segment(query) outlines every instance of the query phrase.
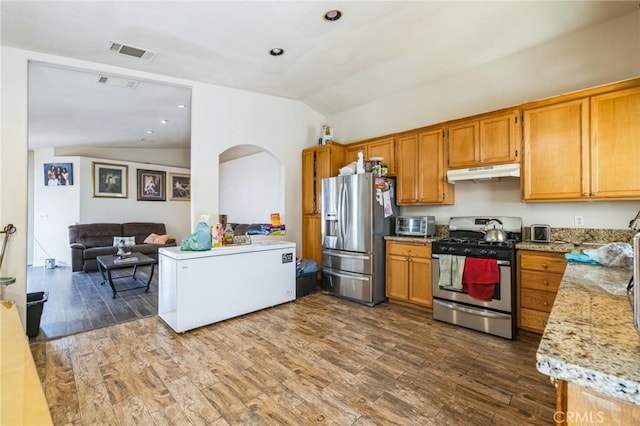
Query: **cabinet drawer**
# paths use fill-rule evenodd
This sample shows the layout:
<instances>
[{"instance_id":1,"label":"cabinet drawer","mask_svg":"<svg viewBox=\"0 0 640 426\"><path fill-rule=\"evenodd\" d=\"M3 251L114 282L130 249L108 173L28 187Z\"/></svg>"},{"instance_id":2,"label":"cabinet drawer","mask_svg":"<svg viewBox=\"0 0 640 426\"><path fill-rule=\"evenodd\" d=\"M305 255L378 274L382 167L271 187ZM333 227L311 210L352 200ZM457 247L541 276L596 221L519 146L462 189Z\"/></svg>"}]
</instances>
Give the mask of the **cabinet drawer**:
<instances>
[{"instance_id":1,"label":"cabinet drawer","mask_svg":"<svg viewBox=\"0 0 640 426\"><path fill-rule=\"evenodd\" d=\"M556 254L544 254L520 253L519 260L519 267L523 269L563 274L566 266L566 261L564 258L564 254L560 253Z\"/></svg>"},{"instance_id":2,"label":"cabinet drawer","mask_svg":"<svg viewBox=\"0 0 640 426\"><path fill-rule=\"evenodd\" d=\"M402 256L412 257L416 257L431 258L431 245L403 243L399 243L394 241L387 241L387 254Z\"/></svg>"},{"instance_id":3,"label":"cabinet drawer","mask_svg":"<svg viewBox=\"0 0 640 426\"><path fill-rule=\"evenodd\" d=\"M521 308L520 313L520 328L535 332L542 333L547 323L549 313L529 309Z\"/></svg>"},{"instance_id":4,"label":"cabinet drawer","mask_svg":"<svg viewBox=\"0 0 640 426\"><path fill-rule=\"evenodd\" d=\"M533 271L521 270L520 277L520 287L524 289L525 288L544 291L557 292L563 275L552 273L548 273Z\"/></svg>"},{"instance_id":5,"label":"cabinet drawer","mask_svg":"<svg viewBox=\"0 0 640 426\"><path fill-rule=\"evenodd\" d=\"M526 289L522 288L520 293L521 299L520 304L522 308L525 308L543 311L547 313L551 311L552 306L555 299L555 293L550 292Z\"/></svg>"}]
</instances>

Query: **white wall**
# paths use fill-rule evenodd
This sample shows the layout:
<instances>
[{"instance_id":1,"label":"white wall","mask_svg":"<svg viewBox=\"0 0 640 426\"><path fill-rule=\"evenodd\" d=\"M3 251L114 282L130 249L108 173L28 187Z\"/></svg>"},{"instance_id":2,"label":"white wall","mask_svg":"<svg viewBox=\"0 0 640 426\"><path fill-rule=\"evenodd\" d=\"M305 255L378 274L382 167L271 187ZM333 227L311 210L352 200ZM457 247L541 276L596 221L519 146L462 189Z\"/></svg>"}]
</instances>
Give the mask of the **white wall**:
<instances>
[{"instance_id":1,"label":"white wall","mask_svg":"<svg viewBox=\"0 0 640 426\"><path fill-rule=\"evenodd\" d=\"M325 121L323 116L300 102L259 94L143 72L6 47L0 47L2 61L1 86L0 176L0 224L13 223L18 229L8 248L1 274L5 276L16 276L18 283L8 287L4 297L16 300L23 319L25 314L26 283L28 163L27 158L27 87L28 60L32 60L147 79L154 81L172 83L192 88L191 193L190 229L198 222L201 214L218 215L218 203L219 155L231 146L249 144L257 145L275 155L284 167L284 210L282 214L286 218L287 232L286 239L296 242L299 252L301 240L301 150L315 144L320 127ZM112 209L111 204L104 204L101 208Z\"/></svg>"},{"instance_id":2,"label":"white wall","mask_svg":"<svg viewBox=\"0 0 640 426\"><path fill-rule=\"evenodd\" d=\"M221 214L227 214L227 221L233 223L269 223L271 212L281 212L281 221L286 224L286 219L283 215L284 209L284 168L276 158L266 152L261 152L221 163L220 164L219 195L219 209Z\"/></svg>"},{"instance_id":3,"label":"white wall","mask_svg":"<svg viewBox=\"0 0 640 426\"><path fill-rule=\"evenodd\" d=\"M640 10L549 42L545 44L462 73L445 78L424 86L330 116L326 122L334 127L336 140L346 143L405 130L490 111L581 89L640 76ZM575 214L584 215L586 227L621 229L627 227L628 223L640 208L640 202L521 203L518 181L513 179L500 182L460 182L456 184L456 206L401 207L400 212L404 214L434 214L438 223L446 224L450 216L495 214L521 216L525 224L546 223L556 227L573 227Z\"/></svg>"}]
</instances>

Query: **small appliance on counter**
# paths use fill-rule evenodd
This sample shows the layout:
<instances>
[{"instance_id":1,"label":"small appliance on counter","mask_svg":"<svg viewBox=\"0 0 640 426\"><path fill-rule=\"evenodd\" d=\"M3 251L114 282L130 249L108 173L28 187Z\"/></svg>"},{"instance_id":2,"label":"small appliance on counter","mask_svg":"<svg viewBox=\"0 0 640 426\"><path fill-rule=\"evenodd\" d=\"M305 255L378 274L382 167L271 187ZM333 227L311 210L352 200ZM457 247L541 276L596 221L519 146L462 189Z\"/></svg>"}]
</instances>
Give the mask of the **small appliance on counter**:
<instances>
[{"instance_id":1,"label":"small appliance on counter","mask_svg":"<svg viewBox=\"0 0 640 426\"><path fill-rule=\"evenodd\" d=\"M412 236L421 237L434 236L436 232L435 223L435 216L396 216L395 229L396 235L401 236Z\"/></svg>"},{"instance_id":2,"label":"small appliance on counter","mask_svg":"<svg viewBox=\"0 0 640 426\"><path fill-rule=\"evenodd\" d=\"M540 224L532 224L530 230L530 238L532 242L547 243L551 242L551 229L550 225Z\"/></svg>"}]
</instances>

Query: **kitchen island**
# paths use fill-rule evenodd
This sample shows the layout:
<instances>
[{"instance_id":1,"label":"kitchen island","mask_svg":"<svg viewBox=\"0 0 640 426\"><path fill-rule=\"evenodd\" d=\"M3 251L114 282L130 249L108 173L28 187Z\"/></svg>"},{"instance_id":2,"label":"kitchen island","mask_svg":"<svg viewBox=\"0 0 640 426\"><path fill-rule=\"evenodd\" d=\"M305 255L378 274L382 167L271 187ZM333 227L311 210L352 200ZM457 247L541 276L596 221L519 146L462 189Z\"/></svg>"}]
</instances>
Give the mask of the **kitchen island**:
<instances>
[{"instance_id":1,"label":"kitchen island","mask_svg":"<svg viewBox=\"0 0 640 426\"><path fill-rule=\"evenodd\" d=\"M555 420L560 424L574 424L594 422L605 424L640 424L640 333L634 329L631 300L625 290L632 274L631 270L593 265L569 264L566 269L537 352L537 370L555 380L558 391L558 412Z\"/></svg>"},{"instance_id":2,"label":"kitchen island","mask_svg":"<svg viewBox=\"0 0 640 426\"><path fill-rule=\"evenodd\" d=\"M205 251L181 251L179 247L159 248L159 294L158 315L178 333L294 300L296 295L295 243L284 241L259 241L252 244L224 246Z\"/></svg>"}]
</instances>

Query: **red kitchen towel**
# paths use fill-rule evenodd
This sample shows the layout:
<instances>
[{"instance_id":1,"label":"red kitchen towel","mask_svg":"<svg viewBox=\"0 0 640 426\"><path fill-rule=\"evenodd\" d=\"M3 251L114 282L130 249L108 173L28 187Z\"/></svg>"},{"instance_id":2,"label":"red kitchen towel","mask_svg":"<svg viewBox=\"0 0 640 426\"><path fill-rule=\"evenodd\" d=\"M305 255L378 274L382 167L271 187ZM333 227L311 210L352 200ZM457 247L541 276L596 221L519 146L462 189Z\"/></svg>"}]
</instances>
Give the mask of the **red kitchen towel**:
<instances>
[{"instance_id":1,"label":"red kitchen towel","mask_svg":"<svg viewBox=\"0 0 640 426\"><path fill-rule=\"evenodd\" d=\"M495 289L495 285L500 282L499 268L496 259L483 259L466 257L463 275L463 282L469 295L474 298L485 301L491 301Z\"/></svg>"}]
</instances>

